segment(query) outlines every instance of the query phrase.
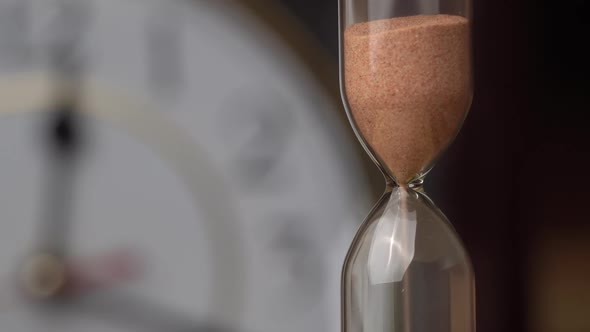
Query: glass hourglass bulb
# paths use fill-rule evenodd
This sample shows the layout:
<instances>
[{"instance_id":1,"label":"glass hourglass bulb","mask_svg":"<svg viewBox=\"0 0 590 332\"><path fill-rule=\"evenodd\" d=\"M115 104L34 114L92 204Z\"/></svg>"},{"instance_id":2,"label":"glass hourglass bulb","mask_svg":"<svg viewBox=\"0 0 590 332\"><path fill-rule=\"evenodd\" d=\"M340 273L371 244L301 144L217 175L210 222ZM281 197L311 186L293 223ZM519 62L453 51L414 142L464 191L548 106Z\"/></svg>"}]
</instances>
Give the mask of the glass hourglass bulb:
<instances>
[{"instance_id":1,"label":"glass hourglass bulb","mask_svg":"<svg viewBox=\"0 0 590 332\"><path fill-rule=\"evenodd\" d=\"M475 332L474 279L470 259L453 227L423 191L422 180L436 159L452 141L459 130L471 103L470 0L340 0L340 64L342 94L349 119L360 141L386 177L387 190L362 225L353 241L344 265L342 282L343 308L343 332Z\"/></svg>"}]
</instances>

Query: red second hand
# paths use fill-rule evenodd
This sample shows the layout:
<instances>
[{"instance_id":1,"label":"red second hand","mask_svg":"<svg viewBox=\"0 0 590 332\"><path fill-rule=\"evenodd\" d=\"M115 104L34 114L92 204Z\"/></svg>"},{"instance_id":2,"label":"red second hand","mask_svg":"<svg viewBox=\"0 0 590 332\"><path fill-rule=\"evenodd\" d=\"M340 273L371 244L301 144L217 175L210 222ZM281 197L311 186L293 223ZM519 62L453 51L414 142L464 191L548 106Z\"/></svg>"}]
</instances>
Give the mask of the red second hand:
<instances>
[{"instance_id":1,"label":"red second hand","mask_svg":"<svg viewBox=\"0 0 590 332\"><path fill-rule=\"evenodd\" d=\"M67 264L67 281L63 291L66 295L70 296L93 291L99 289L114 287L120 284L136 280L140 277L142 271L142 267L137 256L127 250L119 250L98 256L79 259Z\"/></svg>"}]
</instances>

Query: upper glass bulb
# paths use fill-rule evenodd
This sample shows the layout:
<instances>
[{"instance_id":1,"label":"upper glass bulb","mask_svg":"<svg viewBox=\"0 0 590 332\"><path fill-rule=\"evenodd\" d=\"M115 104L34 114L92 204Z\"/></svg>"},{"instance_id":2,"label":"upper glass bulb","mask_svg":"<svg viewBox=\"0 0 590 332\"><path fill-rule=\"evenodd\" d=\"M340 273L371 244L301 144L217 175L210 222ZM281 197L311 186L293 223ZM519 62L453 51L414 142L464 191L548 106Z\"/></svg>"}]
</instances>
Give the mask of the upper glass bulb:
<instances>
[{"instance_id":1,"label":"upper glass bulb","mask_svg":"<svg viewBox=\"0 0 590 332\"><path fill-rule=\"evenodd\" d=\"M367 148L386 174L398 184L404 186L426 174L436 159L457 134L469 108L472 94L471 77L469 0L340 0L341 28L341 78L342 92L349 117L357 133Z\"/></svg>"}]
</instances>

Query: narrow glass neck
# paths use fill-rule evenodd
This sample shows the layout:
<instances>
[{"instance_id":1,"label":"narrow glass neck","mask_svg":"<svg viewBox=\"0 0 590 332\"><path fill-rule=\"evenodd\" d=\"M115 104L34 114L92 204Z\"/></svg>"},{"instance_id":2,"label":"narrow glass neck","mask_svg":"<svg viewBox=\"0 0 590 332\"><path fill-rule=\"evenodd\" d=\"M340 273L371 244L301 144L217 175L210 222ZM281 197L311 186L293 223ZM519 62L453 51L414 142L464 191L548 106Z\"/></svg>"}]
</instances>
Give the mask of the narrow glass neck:
<instances>
[{"instance_id":1,"label":"narrow glass neck","mask_svg":"<svg viewBox=\"0 0 590 332\"><path fill-rule=\"evenodd\" d=\"M424 193L423 185L424 181L424 176L422 176L406 184L400 184L395 181L391 176L385 174L385 179L386 183L387 191L391 191L392 190L396 187L401 187L413 190L419 192Z\"/></svg>"}]
</instances>

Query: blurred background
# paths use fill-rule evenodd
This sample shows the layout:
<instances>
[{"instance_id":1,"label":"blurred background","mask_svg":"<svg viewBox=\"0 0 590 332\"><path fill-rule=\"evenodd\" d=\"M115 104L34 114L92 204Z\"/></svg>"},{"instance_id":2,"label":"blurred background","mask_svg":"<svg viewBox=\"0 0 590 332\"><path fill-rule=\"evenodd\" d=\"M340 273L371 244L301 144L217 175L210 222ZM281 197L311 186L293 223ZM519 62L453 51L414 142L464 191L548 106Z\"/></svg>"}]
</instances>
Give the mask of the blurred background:
<instances>
[{"instance_id":1,"label":"blurred background","mask_svg":"<svg viewBox=\"0 0 590 332\"><path fill-rule=\"evenodd\" d=\"M339 331L339 278L342 261L354 232L384 188L380 175L356 142L341 106L338 88L337 0L214 1L167 0L0 0L0 330L18 331ZM474 54L475 94L473 106L460 135L426 180L426 190L454 224L471 255L477 279L477 331L590 331L590 226L585 207L590 179L589 138L585 120L589 105L588 1L474 0Z\"/></svg>"}]
</instances>

